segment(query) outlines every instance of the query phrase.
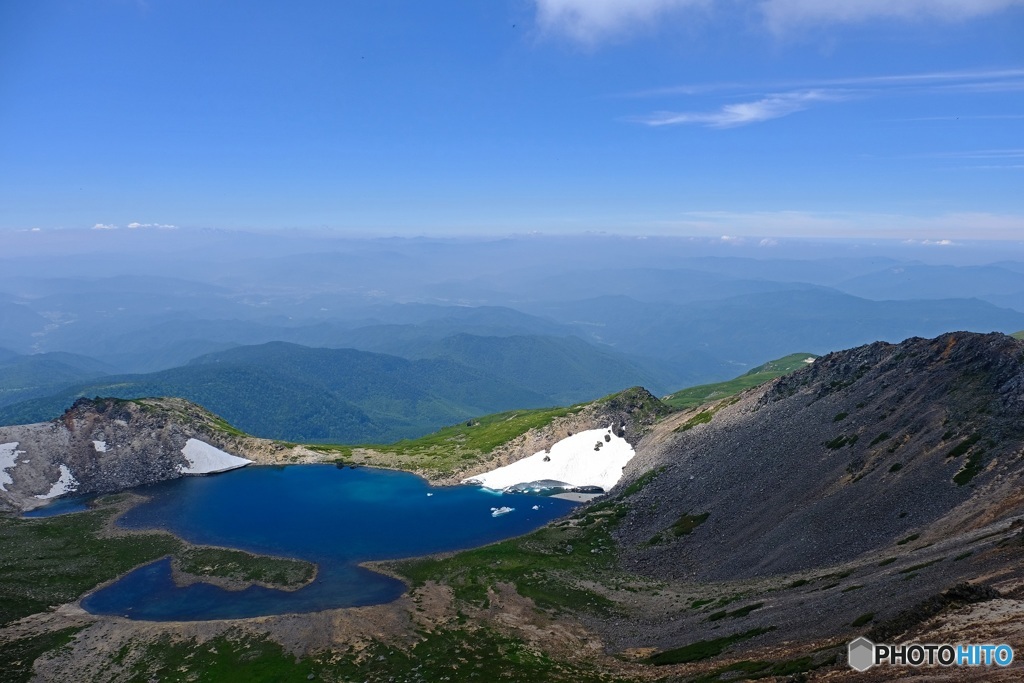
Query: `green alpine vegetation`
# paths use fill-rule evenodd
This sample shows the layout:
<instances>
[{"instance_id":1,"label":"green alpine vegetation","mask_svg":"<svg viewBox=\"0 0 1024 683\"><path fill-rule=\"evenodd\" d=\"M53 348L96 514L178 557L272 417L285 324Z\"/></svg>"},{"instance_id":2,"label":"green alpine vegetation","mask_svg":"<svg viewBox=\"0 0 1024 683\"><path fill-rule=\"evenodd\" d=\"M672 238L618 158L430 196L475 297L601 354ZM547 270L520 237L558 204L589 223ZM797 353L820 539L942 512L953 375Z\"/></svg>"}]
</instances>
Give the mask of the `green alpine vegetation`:
<instances>
[{"instance_id":1,"label":"green alpine vegetation","mask_svg":"<svg viewBox=\"0 0 1024 683\"><path fill-rule=\"evenodd\" d=\"M159 533L101 538L99 533L119 508L111 505L91 511L35 520L29 520L0 516L0 624L5 624L25 616L44 611L50 607L74 600L101 583L117 576L141 564L175 552L181 547L181 543L168 534Z\"/></svg>"},{"instance_id":2,"label":"green alpine vegetation","mask_svg":"<svg viewBox=\"0 0 1024 683\"><path fill-rule=\"evenodd\" d=\"M717 656L733 645L756 637L770 631L770 628L757 628L729 636L708 640L703 640L678 648L661 652L652 656L649 660L653 665L665 665L685 663L699 661Z\"/></svg>"},{"instance_id":3,"label":"green alpine vegetation","mask_svg":"<svg viewBox=\"0 0 1024 683\"><path fill-rule=\"evenodd\" d=\"M190 545L166 533L158 532L110 536L103 533L111 518L123 508L123 500L116 495L97 500L97 507L88 511L39 519L26 519L0 515L0 626L28 615L45 611L50 607L75 600L98 585L147 562L170 555L181 568L194 575L224 578L239 583L259 582L284 587L293 587L311 580L316 566L304 561L256 555L240 551Z\"/></svg>"},{"instance_id":4,"label":"green alpine vegetation","mask_svg":"<svg viewBox=\"0 0 1024 683\"><path fill-rule=\"evenodd\" d=\"M175 554L175 566L179 571L197 576L222 578L237 583L248 584L255 583L289 589L298 588L312 581L316 574L316 565L310 562L296 559L280 557L260 556L237 550L209 547L185 547Z\"/></svg>"},{"instance_id":5,"label":"green alpine vegetation","mask_svg":"<svg viewBox=\"0 0 1024 683\"><path fill-rule=\"evenodd\" d=\"M606 502L589 507L581 516L550 525L522 537L459 553L450 557L416 559L395 563L394 568L417 587L429 580L442 581L452 588L457 598L482 607L488 604L487 592L502 583L514 585L519 593L534 600L539 606L556 611L610 612L615 606L606 598L577 584L577 577L606 577L617 572L611 531L617 526L625 510L621 504Z\"/></svg>"},{"instance_id":6,"label":"green alpine vegetation","mask_svg":"<svg viewBox=\"0 0 1024 683\"><path fill-rule=\"evenodd\" d=\"M693 408L712 401L733 396L750 388L758 386L778 377L788 374L808 365L805 359L818 357L813 354L805 353L795 353L763 364L732 380L687 388L674 393L662 399L665 404L676 409Z\"/></svg>"},{"instance_id":7,"label":"green alpine vegetation","mask_svg":"<svg viewBox=\"0 0 1024 683\"><path fill-rule=\"evenodd\" d=\"M391 467L446 475L473 461L483 459L495 449L532 430L545 427L557 419L589 410L613 410L626 404L638 419L649 419L667 412L665 406L641 387L634 387L604 397L592 402L563 407L517 410L483 416L448 426L422 437L402 440L389 444L370 444L355 446L332 444L312 444L309 448L327 454L333 454L342 463Z\"/></svg>"},{"instance_id":8,"label":"green alpine vegetation","mask_svg":"<svg viewBox=\"0 0 1024 683\"><path fill-rule=\"evenodd\" d=\"M364 647L342 645L334 652L297 657L269 639L233 634L218 637L201 644L193 640L176 641L165 636L157 640L125 646L115 657L129 672L130 680L157 680L170 682L263 683L313 680L340 683L357 680L378 683L401 681L494 681L505 680L528 681L560 681L576 683L610 683L627 680L592 669L554 660L524 642L487 627L453 627L442 628L426 633L407 649L375 641Z\"/></svg>"},{"instance_id":9,"label":"green alpine vegetation","mask_svg":"<svg viewBox=\"0 0 1024 683\"><path fill-rule=\"evenodd\" d=\"M312 450L333 455L341 462L396 467L447 474L470 461L484 457L497 447L533 429L544 427L557 418L580 412L586 404L576 406L510 411L467 420L415 439L406 439L389 444L373 444L358 446L331 444L314 444L309 446Z\"/></svg>"}]
</instances>

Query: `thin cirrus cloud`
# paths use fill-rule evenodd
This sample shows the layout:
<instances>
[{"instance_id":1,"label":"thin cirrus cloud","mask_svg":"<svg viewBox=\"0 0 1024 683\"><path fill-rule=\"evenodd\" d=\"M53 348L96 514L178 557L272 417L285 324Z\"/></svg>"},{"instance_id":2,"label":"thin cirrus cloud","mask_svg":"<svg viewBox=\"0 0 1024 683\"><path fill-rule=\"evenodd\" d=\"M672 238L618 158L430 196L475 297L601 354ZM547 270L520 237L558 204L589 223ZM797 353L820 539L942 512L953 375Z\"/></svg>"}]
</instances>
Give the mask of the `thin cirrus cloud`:
<instances>
[{"instance_id":1,"label":"thin cirrus cloud","mask_svg":"<svg viewBox=\"0 0 1024 683\"><path fill-rule=\"evenodd\" d=\"M739 82L719 82L686 84L627 93L626 97L638 98L669 95L694 95L733 90L750 90L761 88L776 90L804 90L841 88L851 91L940 91L1007 92L1024 89L1024 68L1002 68L873 75L825 79L784 81L758 85Z\"/></svg>"},{"instance_id":2,"label":"thin cirrus cloud","mask_svg":"<svg viewBox=\"0 0 1024 683\"><path fill-rule=\"evenodd\" d=\"M987 171L1015 171L1024 170L1024 148L1006 148L1004 149L990 149L962 151L933 154L931 158L950 160L963 163L970 163L958 168Z\"/></svg>"},{"instance_id":3,"label":"thin cirrus cloud","mask_svg":"<svg viewBox=\"0 0 1024 683\"><path fill-rule=\"evenodd\" d=\"M1024 0L734 0L727 2L720 0L535 0L537 23L545 32L564 35L577 42L591 44L628 32L636 27L650 24L680 9L699 9L704 12L722 7L727 11L743 10L750 6L761 17L765 28L777 35L810 25L863 23L870 20L931 21L957 22L994 14L1018 6L1024 6Z\"/></svg>"},{"instance_id":4,"label":"thin cirrus cloud","mask_svg":"<svg viewBox=\"0 0 1024 683\"><path fill-rule=\"evenodd\" d=\"M129 229L156 228L157 229L177 229L176 225L169 224L149 223L132 222L125 225ZM97 223L91 228L94 230L116 230L120 228L117 224Z\"/></svg>"},{"instance_id":5,"label":"thin cirrus cloud","mask_svg":"<svg viewBox=\"0 0 1024 683\"><path fill-rule=\"evenodd\" d=\"M925 95L967 91L992 93L1024 90L1024 69L988 69L908 74L893 74L768 84L760 89L773 91L750 101L726 103L711 111L657 111L647 115L631 117L629 120L650 126L693 125L724 129L748 125L788 116L822 103L874 98L889 95ZM720 92L727 95L731 91L749 91L758 87L749 84L729 83L709 83L674 86L630 94L630 97L658 97Z\"/></svg>"},{"instance_id":6,"label":"thin cirrus cloud","mask_svg":"<svg viewBox=\"0 0 1024 683\"><path fill-rule=\"evenodd\" d=\"M771 94L754 101L726 104L717 110L706 112L656 112L650 115L632 119L650 126L660 126L689 124L700 125L712 128L732 128L761 122L783 117L806 109L816 103L841 100L847 97L843 92L835 91L810 90L785 93Z\"/></svg>"}]
</instances>

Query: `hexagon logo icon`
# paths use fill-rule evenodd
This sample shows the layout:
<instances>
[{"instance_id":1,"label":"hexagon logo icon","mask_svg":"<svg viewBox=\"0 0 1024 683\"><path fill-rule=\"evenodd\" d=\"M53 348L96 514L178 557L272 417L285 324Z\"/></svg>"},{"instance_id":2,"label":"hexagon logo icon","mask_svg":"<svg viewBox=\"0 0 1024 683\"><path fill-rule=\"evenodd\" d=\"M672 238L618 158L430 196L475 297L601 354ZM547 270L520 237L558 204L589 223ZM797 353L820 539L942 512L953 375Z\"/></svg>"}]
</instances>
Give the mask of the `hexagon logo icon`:
<instances>
[{"instance_id":1,"label":"hexagon logo icon","mask_svg":"<svg viewBox=\"0 0 1024 683\"><path fill-rule=\"evenodd\" d=\"M874 650L875 646L873 642L864 637L859 637L848 644L848 662L851 667L859 672L863 672L870 668L874 665Z\"/></svg>"}]
</instances>

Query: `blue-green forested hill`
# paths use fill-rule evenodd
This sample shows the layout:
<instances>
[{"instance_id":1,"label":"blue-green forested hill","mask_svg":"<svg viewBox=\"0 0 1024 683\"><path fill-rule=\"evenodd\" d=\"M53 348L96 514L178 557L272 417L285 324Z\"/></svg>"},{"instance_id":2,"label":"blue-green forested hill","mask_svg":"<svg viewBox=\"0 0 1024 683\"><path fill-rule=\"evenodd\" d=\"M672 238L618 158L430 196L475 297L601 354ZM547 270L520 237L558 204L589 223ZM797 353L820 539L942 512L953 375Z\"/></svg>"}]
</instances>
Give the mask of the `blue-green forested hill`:
<instances>
[{"instance_id":1,"label":"blue-green forested hill","mask_svg":"<svg viewBox=\"0 0 1024 683\"><path fill-rule=\"evenodd\" d=\"M474 338L467 334L451 342L443 341L430 352L438 356L413 359L349 349L312 348L281 342L241 347L202 356L183 366L149 374L108 376L75 384L51 395L19 402L0 409L0 424L15 424L54 419L78 397L109 396L124 398L173 395L198 403L252 435L289 441L384 442L422 435L445 425L504 410L547 406L590 399L644 380L647 374L627 362L581 341L537 338Z\"/></svg>"}]
</instances>

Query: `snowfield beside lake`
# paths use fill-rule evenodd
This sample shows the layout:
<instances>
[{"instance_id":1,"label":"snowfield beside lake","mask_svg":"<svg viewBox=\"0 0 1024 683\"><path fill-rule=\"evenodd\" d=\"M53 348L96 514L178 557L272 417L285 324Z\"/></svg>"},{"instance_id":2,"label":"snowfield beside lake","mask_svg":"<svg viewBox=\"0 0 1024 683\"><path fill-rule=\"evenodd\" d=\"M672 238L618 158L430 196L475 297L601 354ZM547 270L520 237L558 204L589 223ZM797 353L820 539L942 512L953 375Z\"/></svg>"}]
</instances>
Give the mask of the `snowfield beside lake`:
<instances>
[{"instance_id":1,"label":"snowfield beside lake","mask_svg":"<svg viewBox=\"0 0 1024 683\"><path fill-rule=\"evenodd\" d=\"M51 499L76 490L79 483L66 465L62 464L59 466L60 474L59 479L51 487L50 491L44 494L39 494L34 497L38 499Z\"/></svg>"},{"instance_id":2,"label":"snowfield beside lake","mask_svg":"<svg viewBox=\"0 0 1024 683\"><path fill-rule=\"evenodd\" d=\"M587 430L563 439L552 446L549 451L541 451L509 465L465 479L463 483L480 485L491 490L503 490L516 485L542 480L552 480L565 483L573 487L596 486L608 492L621 478L623 468L635 454L633 447L610 428Z\"/></svg>"},{"instance_id":3,"label":"snowfield beside lake","mask_svg":"<svg viewBox=\"0 0 1024 683\"><path fill-rule=\"evenodd\" d=\"M189 462L189 466L179 466L178 471L183 474L206 474L226 471L239 468L251 463L251 460L232 455L200 440L191 437L182 449L183 454Z\"/></svg>"}]
</instances>

